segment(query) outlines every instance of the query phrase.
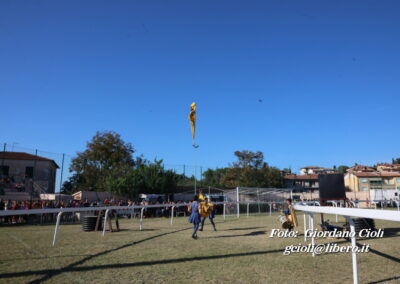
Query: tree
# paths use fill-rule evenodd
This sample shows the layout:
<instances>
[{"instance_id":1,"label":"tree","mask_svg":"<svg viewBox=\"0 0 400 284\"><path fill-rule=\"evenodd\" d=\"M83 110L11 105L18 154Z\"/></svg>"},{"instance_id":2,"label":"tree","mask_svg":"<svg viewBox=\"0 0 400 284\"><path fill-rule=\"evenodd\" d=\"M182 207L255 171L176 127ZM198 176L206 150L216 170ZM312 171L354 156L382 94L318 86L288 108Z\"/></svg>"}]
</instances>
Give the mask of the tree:
<instances>
[{"instance_id":1,"label":"tree","mask_svg":"<svg viewBox=\"0 0 400 284\"><path fill-rule=\"evenodd\" d=\"M348 169L349 169L349 167L345 165L340 165L337 170L338 172L339 173L346 174Z\"/></svg>"},{"instance_id":2,"label":"tree","mask_svg":"<svg viewBox=\"0 0 400 284\"><path fill-rule=\"evenodd\" d=\"M62 183L61 193L64 194L71 194L76 192L79 191L79 185L83 183L82 180L82 176L76 173L71 176L70 176L68 180L64 181L63 185Z\"/></svg>"},{"instance_id":3,"label":"tree","mask_svg":"<svg viewBox=\"0 0 400 284\"><path fill-rule=\"evenodd\" d=\"M233 167L242 168L260 168L264 166L264 157L263 153L259 151L255 152L245 150L241 151L235 151L234 154L237 157L238 161L233 163Z\"/></svg>"},{"instance_id":4,"label":"tree","mask_svg":"<svg viewBox=\"0 0 400 284\"><path fill-rule=\"evenodd\" d=\"M400 158L392 158L392 164L400 164Z\"/></svg>"},{"instance_id":5,"label":"tree","mask_svg":"<svg viewBox=\"0 0 400 284\"><path fill-rule=\"evenodd\" d=\"M130 143L125 143L117 133L110 131L103 132L97 132L90 142L87 143L87 149L84 151L77 154L77 157L73 158L71 163L70 170L71 172L75 172L75 179L79 177L76 181L80 190L102 191L106 191L111 182L106 180L122 171L126 173L128 168L132 168L136 163L133 158L134 148ZM136 162L143 162L140 156ZM70 180L72 183L74 180Z\"/></svg>"},{"instance_id":6,"label":"tree","mask_svg":"<svg viewBox=\"0 0 400 284\"><path fill-rule=\"evenodd\" d=\"M234 153L238 160L232 164L232 168L227 168L221 179L221 183L226 187L230 188L235 187L282 187L282 172L278 169L270 166L265 162L263 153L259 151L255 152L245 150L243 151L237 151Z\"/></svg>"},{"instance_id":7,"label":"tree","mask_svg":"<svg viewBox=\"0 0 400 284\"><path fill-rule=\"evenodd\" d=\"M223 187L222 180L223 177L226 173L227 169L225 168L218 168L214 170L212 169L207 169L203 174L204 179L203 180L203 184L207 186L218 187Z\"/></svg>"},{"instance_id":8,"label":"tree","mask_svg":"<svg viewBox=\"0 0 400 284\"><path fill-rule=\"evenodd\" d=\"M109 170L107 178L105 180L105 188L109 191L115 194L132 198L137 197L139 190L135 185L136 179L136 174L135 169L129 166L125 165L126 166L115 167Z\"/></svg>"},{"instance_id":9,"label":"tree","mask_svg":"<svg viewBox=\"0 0 400 284\"><path fill-rule=\"evenodd\" d=\"M179 180L182 177L171 170L165 170L162 160L155 160L154 163L147 163L141 165L135 169L134 178L134 187L136 191L140 193L157 194L164 194L173 193Z\"/></svg>"}]
</instances>

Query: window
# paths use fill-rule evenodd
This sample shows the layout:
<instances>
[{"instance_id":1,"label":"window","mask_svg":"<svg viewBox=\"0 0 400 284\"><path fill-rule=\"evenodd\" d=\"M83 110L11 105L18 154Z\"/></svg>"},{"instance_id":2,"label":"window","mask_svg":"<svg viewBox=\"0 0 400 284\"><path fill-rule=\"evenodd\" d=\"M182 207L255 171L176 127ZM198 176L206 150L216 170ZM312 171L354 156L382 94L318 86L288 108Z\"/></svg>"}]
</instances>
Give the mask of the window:
<instances>
[{"instance_id":1,"label":"window","mask_svg":"<svg viewBox=\"0 0 400 284\"><path fill-rule=\"evenodd\" d=\"M393 184L394 184L393 180L394 181L393 179L387 179L386 181L385 179L385 184L390 184L388 185Z\"/></svg>"},{"instance_id":2,"label":"window","mask_svg":"<svg viewBox=\"0 0 400 284\"><path fill-rule=\"evenodd\" d=\"M368 179L362 179L362 183L368 183Z\"/></svg>"},{"instance_id":3,"label":"window","mask_svg":"<svg viewBox=\"0 0 400 284\"><path fill-rule=\"evenodd\" d=\"M25 174L26 178L33 178L33 167L26 167Z\"/></svg>"},{"instance_id":4,"label":"window","mask_svg":"<svg viewBox=\"0 0 400 284\"><path fill-rule=\"evenodd\" d=\"M397 178L397 183L400 183L400 178Z\"/></svg>"},{"instance_id":5,"label":"window","mask_svg":"<svg viewBox=\"0 0 400 284\"><path fill-rule=\"evenodd\" d=\"M366 187L361 188L362 191L368 191L368 188Z\"/></svg>"}]
</instances>

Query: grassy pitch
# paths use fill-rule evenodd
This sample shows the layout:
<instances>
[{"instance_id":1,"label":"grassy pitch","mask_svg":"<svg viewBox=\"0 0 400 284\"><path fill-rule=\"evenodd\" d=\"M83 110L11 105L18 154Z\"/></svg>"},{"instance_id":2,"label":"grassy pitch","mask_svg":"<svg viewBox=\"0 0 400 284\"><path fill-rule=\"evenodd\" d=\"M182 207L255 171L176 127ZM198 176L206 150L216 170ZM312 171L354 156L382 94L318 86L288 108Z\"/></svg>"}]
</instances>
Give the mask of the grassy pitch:
<instances>
[{"instance_id":1,"label":"grassy pitch","mask_svg":"<svg viewBox=\"0 0 400 284\"><path fill-rule=\"evenodd\" d=\"M0 283L189 283L352 283L352 262L350 253L338 253L324 254L313 257L307 253L297 253L287 256L283 256L283 249L289 245L305 244L303 237L293 238L269 238L270 229L279 227L276 216L259 215L239 218L227 217L225 222L220 215L216 217L218 231L214 232L210 224L206 222L205 231L199 232L197 241L191 238L192 227L184 217L175 218L172 227L168 218L145 219L143 231L139 231L138 220L125 219L120 221L122 232L108 233L103 238L99 232L83 232L80 225L61 225L58 242L55 247L51 246L54 226L0 226ZM370 244L372 251L358 255L359 279L361 283L400 283L400 224L395 222L376 221L377 228L385 228L384 238L380 239L357 240L361 244ZM343 239L316 239L317 243L337 243L341 245L350 245ZM300 227L296 229L302 234L302 215L299 215ZM334 216L327 216L331 220L335 220Z\"/></svg>"}]
</instances>

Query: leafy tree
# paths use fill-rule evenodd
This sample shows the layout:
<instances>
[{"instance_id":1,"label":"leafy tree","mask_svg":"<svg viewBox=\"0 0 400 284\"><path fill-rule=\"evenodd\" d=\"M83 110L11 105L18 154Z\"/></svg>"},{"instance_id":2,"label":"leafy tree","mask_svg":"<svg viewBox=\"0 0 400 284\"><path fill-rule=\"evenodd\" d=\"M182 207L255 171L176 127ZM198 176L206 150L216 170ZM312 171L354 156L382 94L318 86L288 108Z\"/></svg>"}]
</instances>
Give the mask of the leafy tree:
<instances>
[{"instance_id":1,"label":"leafy tree","mask_svg":"<svg viewBox=\"0 0 400 284\"><path fill-rule=\"evenodd\" d=\"M68 180L67 180L62 184L61 193L64 194L71 194L79 191L80 184L84 183L83 182L82 180L83 178L82 176L76 173L71 176L70 176Z\"/></svg>"},{"instance_id":2,"label":"leafy tree","mask_svg":"<svg viewBox=\"0 0 400 284\"><path fill-rule=\"evenodd\" d=\"M181 176L177 174L171 170L165 170L162 160L155 160L154 163L147 163L141 165L135 169L134 178L134 188L140 193L158 194L162 194L173 193Z\"/></svg>"},{"instance_id":3,"label":"leafy tree","mask_svg":"<svg viewBox=\"0 0 400 284\"><path fill-rule=\"evenodd\" d=\"M227 168L221 179L224 186L230 188L239 186L246 187L282 187L282 174L280 170L273 167L269 167L267 163L265 162L263 153L259 151L255 152L245 150L243 151L237 151L234 153L238 160L232 164L232 168Z\"/></svg>"},{"instance_id":4,"label":"leafy tree","mask_svg":"<svg viewBox=\"0 0 400 284\"><path fill-rule=\"evenodd\" d=\"M255 152L245 150L241 151L235 151L234 154L237 158L238 159L237 161L233 163L233 167L242 168L261 168L265 166L263 153L259 151Z\"/></svg>"},{"instance_id":5,"label":"leafy tree","mask_svg":"<svg viewBox=\"0 0 400 284\"><path fill-rule=\"evenodd\" d=\"M130 143L125 143L117 133L110 131L104 132L97 132L90 142L87 143L87 149L84 151L77 154L77 157L73 158L70 168L70 171L75 172L79 177L78 183L81 190L105 191L110 183L107 179L108 179L117 172L124 170L135 165L135 162L132 155L135 151L133 147ZM141 157L139 162L142 162Z\"/></svg>"},{"instance_id":6,"label":"leafy tree","mask_svg":"<svg viewBox=\"0 0 400 284\"><path fill-rule=\"evenodd\" d=\"M392 164L400 164L400 158L393 158L392 160Z\"/></svg>"},{"instance_id":7,"label":"leafy tree","mask_svg":"<svg viewBox=\"0 0 400 284\"><path fill-rule=\"evenodd\" d=\"M183 174L182 173L179 177L178 184L176 185L183 187L194 187L195 181L198 182L198 180L194 178L196 177L193 175L189 177Z\"/></svg>"},{"instance_id":8,"label":"leafy tree","mask_svg":"<svg viewBox=\"0 0 400 284\"><path fill-rule=\"evenodd\" d=\"M282 171L282 175L287 175L292 174L292 172L291 168L284 168Z\"/></svg>"},{"instance_id":9,"label":"leafy tree","mask_svg":"<svg viewBox=\"0 0 400 284\"><path fill-rule=\"evenodd\" d=\"M135 185L136 177L136 173L135 169L129 166L125 165L120 167L115 167L109 170L107 178L105 180L105 186L107 190L115 194L132 198L137 197L139 189Z\"/></svg>"},{"instance_id":10,"label":"leafy tree","mask_svg":"<svg viewBox=\"0 0 400 284\"><path fill-rule=\"evenodd\" d=\"M227 169L225 168L218 168L214 170L212 169L207 169L203 174L204 179L202 180L203 184L207 186L218 187L223 187L222 180L223 177L226 173Z\"/></svg>"},{"instance_id":11,"label":"leafy tree","mask_svg":"<svg viewBox=\"0 0 400 284\"><path fill-rule=\"evenodd\" d=\"M268 166L262 169L263 175L263 182L261 187L270 188L278 188L282 187L283 183L282 175L281 171L278 168L274 167L270 167Z\"/></svg>"},{"instance_id":12,"label":"leafy tree","mask_svg":"<svg viewBox=\"0 0 400 284\"><path fill-rule=\"evenodd\" d=\"M345 165L340 165L337 170L338 172L339 173L346 174L348 169L349 169L349 167Z\"/></svg>"}]
</instances>

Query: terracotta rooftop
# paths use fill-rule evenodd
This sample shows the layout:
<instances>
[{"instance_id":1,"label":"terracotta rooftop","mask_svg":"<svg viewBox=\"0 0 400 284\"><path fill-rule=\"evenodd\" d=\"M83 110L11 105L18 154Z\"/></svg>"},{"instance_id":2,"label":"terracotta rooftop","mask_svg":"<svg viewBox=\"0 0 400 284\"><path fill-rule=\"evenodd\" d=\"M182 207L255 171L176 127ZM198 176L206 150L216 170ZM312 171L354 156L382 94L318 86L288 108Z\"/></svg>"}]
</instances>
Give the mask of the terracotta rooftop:
<instances>
[{"instance_id":1,"label":"terracotta rooftop","mask_svg":"<svg viewBox=\"0 0 400 284\"><path fill-rule=\"evenodd\" d=\"M350 173L358 177L400 177L400 173L392 172L352 172Z\"/></svg>"},{"instance_id":2,"label":"terracotta rooftop","mask_svg":"<svg viewBox=\"0 0 400 284\"><path fill-rule=\"evenodd\" d=\"M301 168L304 169L320 169L321 167L321 169L324 167L314 166L305 166Z\"/></svg>"},{"instance_id":3,"label":"terracotta rooftop","mask_svg":"<svg viewBox=\"0 0 400 284\"><path fill-rule=\"evenodd\" d=\"M346 171L351 172L375 172L376 170L374 168L362 165L359 165L351 167Z\"/></svg>"},{"instance_id":4,"label":"terracotta rooftop","mask_svg":"<svg viewBox=\"0 0 400 284\"><path fill-rule=\"evenodd\" d=\"M0 159L15 160L27 160L46 161L53 162L56 167L59 168L59 167L55 162L55 161L44 157L38 156L31 154L23 152L0 152Z\"/></svg>"}]
</instances>

